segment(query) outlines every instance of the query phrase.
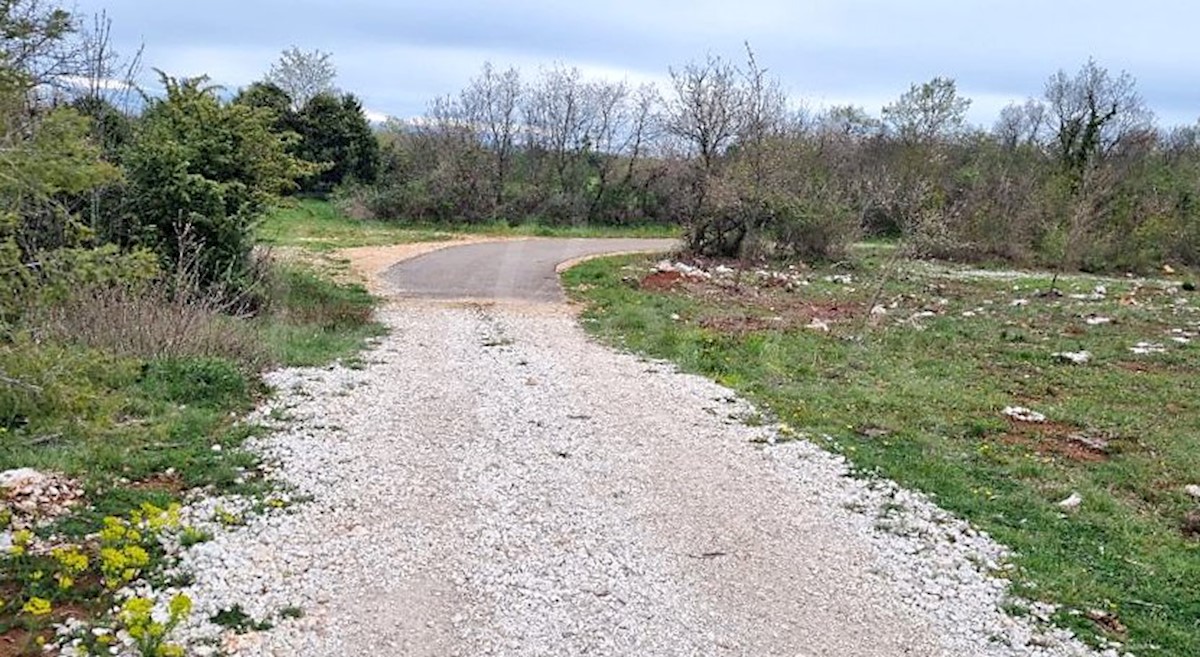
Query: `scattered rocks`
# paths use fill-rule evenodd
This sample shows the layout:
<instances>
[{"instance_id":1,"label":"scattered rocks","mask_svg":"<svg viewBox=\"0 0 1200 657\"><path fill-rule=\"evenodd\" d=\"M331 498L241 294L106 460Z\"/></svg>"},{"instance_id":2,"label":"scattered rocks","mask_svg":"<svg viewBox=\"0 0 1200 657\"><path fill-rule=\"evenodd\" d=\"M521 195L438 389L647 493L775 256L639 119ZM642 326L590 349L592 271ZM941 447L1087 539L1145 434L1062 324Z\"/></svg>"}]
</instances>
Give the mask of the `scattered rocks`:
<instances>
[{"instance_id":1,"label":"scattered rocks","mask_svg":"<svg viewBox=\"0 0 1200 657\"><path fill-rule=\"evenodd\" d=\"M70 512L84 498L84 492L81 484L61 474L41 472L33 469L24 468L0 472L0 498L12 513L11 526L15 529L28 529L43 525Z\"/></svg>"},{"instance_id":2,"label":"scattered rocks","mask_svg":"<svg viewBox=\"0 0 1200 657\"><path fill-rule=\"evenodd\" d=\"M1016 406L1010 406L1002 409L1002 414L1016 421L1032 423L1043 423L1047 421L1047 417L1043 414L1024 407Z\"/></svg>"},{"instance_id":3,"label":"scattered rocks","mask_svg":"<svg viewBox=\"0 0 1200 657\"><path fill-rule=\"evenodd\" d=\"M1165 346L1159 343L1143 342L1138 342L1137 344L1129 348L1130 352L1136 355L1143 355L1162 354L1168 352Z\"/></svg>"},{"instance_id":4,"label":"scattered rocks","mask_svg":"<svg viewBox=\"0 0 1200 657\"><path fill-rule=\"evenodd\" d=\"M1110 443L1106 438L1093 436L1082 433L1073 433L1068 436L1068 440L1092 451L1104 454L1108 453Z\"/></svg>"},{"instance_id":5,"label":"scattered rocks","mask_svg":"<svg viewBox=\"0 0 1200 657\"><path fill-rule=\"evenodd\" d=\"M825 321L815 317L805 328L822 332L830 332L830 325Z\"/></svg>"}]
</instances>

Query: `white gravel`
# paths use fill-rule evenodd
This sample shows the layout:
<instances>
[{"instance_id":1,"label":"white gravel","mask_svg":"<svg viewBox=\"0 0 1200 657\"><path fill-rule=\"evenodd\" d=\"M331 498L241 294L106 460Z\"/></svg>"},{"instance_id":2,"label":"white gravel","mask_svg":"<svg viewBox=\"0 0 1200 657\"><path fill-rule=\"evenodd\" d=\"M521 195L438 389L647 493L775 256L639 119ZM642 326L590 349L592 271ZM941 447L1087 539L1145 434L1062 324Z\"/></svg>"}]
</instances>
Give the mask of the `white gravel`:
<instances>
[{"instance_id":1,"label":"white gravel","mask_svg":"<svg viewBox=\"0 0 1200 657\"><path fill-rule=\"evenodd\" d=\"M365 369L285 370L269 376L281 394L262 414L283 410L291 416L282 430L255 444L278 468L276 475L313 500L262 516L189 551L184 562L197 576L191 589L199 619L236 604L257 619L273 619L276 629L237 637L199 621L182 632L193 641L214 637L227 649L249 655L555 655L1061 656L1094 654L1062 631L1042 632L1027 619L1005 616L1004 549L920 496L889 483L852 479L843 460L805 441L766 446L775 429L747 427L740 419L753 411L724 387L592 343L567 313L428 303L397 305L382 313L394 332L369 353ZM286 606L305 610L301 620L279 619ZM210 518L218 501L192 514Z\"/></svg>"}]
</instances>

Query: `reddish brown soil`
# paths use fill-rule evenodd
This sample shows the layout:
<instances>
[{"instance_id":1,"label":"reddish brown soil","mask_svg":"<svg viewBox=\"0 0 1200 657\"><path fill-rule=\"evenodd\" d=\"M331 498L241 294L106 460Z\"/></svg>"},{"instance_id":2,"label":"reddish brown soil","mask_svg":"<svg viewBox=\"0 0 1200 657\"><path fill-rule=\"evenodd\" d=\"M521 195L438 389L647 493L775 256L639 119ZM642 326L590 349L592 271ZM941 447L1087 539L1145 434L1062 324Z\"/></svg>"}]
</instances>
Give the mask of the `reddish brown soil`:
<instances>
[{"instance_id":1,"label":"reddish brown soil","mask_svg":"<svg viewBox=\"0 0 1200 657\"><path fill-rule=\"evenodd\" d=\"M170 474L158 473L142 480L132 483L129 488L142 491L152 491L176 494L183 492L186 488L185 482L178 473Z\"/></svg>"},{"instance_id":2,"label":"reddish brown soil","mask_svg":"<svg viewBox=\"0 0 1200 657\"><path fill-rule=\"evenodd\" d=\"M652 273L641 280L640 285L641 289L652 291L666 291L674 289L681 285L685 278L681 273L670 271L668 272L656 272Z\"/></svg>"},{"instance_id":3,"label":"reddish brown soil","mask_svg":"<svg viewBox=\"0 0 1200 657\"><path fill-rule=\"evenodd\" d=\"M1014 421L1010 421L1010 430L999 439L1006 444L1026 447L1044 456L1062 457L1074 462L1089 463L1103 462L1110 458L1109 453L1089 445L1078 438L1085 435L1084 430L1076 426L1055 422L1033 423Z\"/></svg>"}]
</instances>

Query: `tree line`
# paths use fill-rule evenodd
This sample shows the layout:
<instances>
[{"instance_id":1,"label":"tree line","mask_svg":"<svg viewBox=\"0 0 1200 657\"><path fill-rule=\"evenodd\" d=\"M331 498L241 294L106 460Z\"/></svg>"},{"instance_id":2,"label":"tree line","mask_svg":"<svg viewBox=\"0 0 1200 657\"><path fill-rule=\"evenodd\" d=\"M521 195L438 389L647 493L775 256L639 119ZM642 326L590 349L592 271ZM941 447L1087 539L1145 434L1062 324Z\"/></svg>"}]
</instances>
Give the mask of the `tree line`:
<instances>
[{"instance_id":1,"label":"tree line","mask_svg":"<svg viewBox=\"0 0 1200 657\"><path fill-rule=\"evenodd\" d=\"M282 194L326 192L348 180L373 181L378 163L378 143L356 97L338 92L332 85L335 72L326 54L289 50L265 77L232 97L205 78L183 79L159 71L159 88L151 93L138 90L131 81L141 65L139 56L121 59L108 44L108 19L100 15L92 24L45 0L16 0L0 4L0 157L0 327L8 326L31 308L86 286L120 285L172 276L186 264L188 281L202 292L226 297L234 307L250 311L262 298L257 286L264 266L254 258L255 227Z\"/></svg>"},{"instance_id":2,"label":"tree line","mask_svg":"<svg viewBox=\"0 0 1200 657\"><path fill-rule=\"evenodd\" d=\"M1166 129L1157 126L1128 73L1113 74L1092 60L1073 73L1059 71L1049 78L1040 96L1006 107L990 129L974 127L966 120L971 101L960 94L953 79L939 77L913 86L874 116L857 106L832 107L818 112L793 109L780 84L748 51L744 64L713 56L672 70L667 88L585 78L577 69L554 65L527 79L520 71L487 65L462 91L435 100L420 119L390 122L379 132L382 160L377 183L344 191L345 204L365 216L388 220L459 222L536 220L553 224L680 223L690 250L701 255L832 257L856 238L879 236L901 238L916 254L965 260L996 260L1089 270L1146 269L1166 262L1200 265L1200 220L1196 200L1200 161L1197 127Z\"/></svg>"}]
</instances>

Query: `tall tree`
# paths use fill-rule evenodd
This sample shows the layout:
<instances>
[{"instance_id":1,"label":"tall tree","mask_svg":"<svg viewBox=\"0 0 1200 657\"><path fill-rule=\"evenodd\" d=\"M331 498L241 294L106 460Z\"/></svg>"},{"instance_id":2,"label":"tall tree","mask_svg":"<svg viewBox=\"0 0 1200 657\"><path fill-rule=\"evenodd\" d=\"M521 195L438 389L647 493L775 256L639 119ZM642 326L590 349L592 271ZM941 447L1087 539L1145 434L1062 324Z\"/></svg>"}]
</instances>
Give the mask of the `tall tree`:
<instances>
[{"instance_id":1,"label":"tall tree","mask_svg":"<svg viewBox=\"0 0 1200 657\"><path fill-rule=\"evenodd\" d=\"M280 57L271 67L266 77L266 81L275 85L284 91L292 101L292 109L298 111L319 94L336 94L335 82L337 77L337 71L332 59L332 54L320 50L304 51L294 46L282 52Z\"/></svg>"},{"instance_id":2,"label":"tall tree","mask_svg":"<svg viewBox=\"0 0 1200 657\"><path fill-rule=\"evenodd\" d=\"M498 213L503 208L505 197L505 188L509 180L515 151L519 125L519 103L523 89L518 69L510 68L502 72L497 71L489 61L484 65L480 75L471 80L467 88L460 94L459 109L462 114L461 118L476 130L480 140L492 155L492 196L494 205L493 214Z\"/></svg>"},{"instance_id":3,"label":"tall tree","mask_svg":"<svg viewBox=\"0 0 1200 657\"><path fill-rule=\"evenodd\" d=\"M896 101L882 109L884 124L903 141L914 143L928 143L933 141L950 139L960 134L966 125L966 115L971 103L970 99L964 98L958 94L955 80L948 78L936 77L922 85L915 84Z\"/></svg>"},{"instance_id":4,"label":"tall tree","mask_svg":"<svg viewBox=\"0 0 1200 657\"><path fill-rule=\"evenodd\" d=\"M713 170L718 156L734 141L741 127L744 92L739 80L739 72L732 63L711 54L704 63L691 62L680 69L670 71L673 95L668 101L665 127L668 133L680 139L699 156L703 171L707 174Z\"/></svg>"},{"instance_id":5,"label":"tall tree","mask_svg":"<svg viewBox=\"0 0 1200 657\"><path fill-rule=\"evenodd\" d=\"M1045 95L1054 131L1053 148L1062 167L1079 181L1089 167L1110 154L1126 140L1149 129L1154 118L1137 92L1134 78L1125 71L1114 77L1090 58L1073 77L1060 69L1046 84Z\"/></svg>"},{"instance_id":6,"label":"tall tree","mask_svg":"<svg viewBox=\"0 0 1200 657\"><path fill-rule=\"evenodd\" d=\"M320 172L302 182L305 191L325 193L346 182L352 181L367 184L376 182L380 159L379 145L359 100L350 94L337 97L327 94L320 94L309 101L296 117L296 128L300 136L296 151L300 157L321 167Z\"/></svg>"}]
</instances>

